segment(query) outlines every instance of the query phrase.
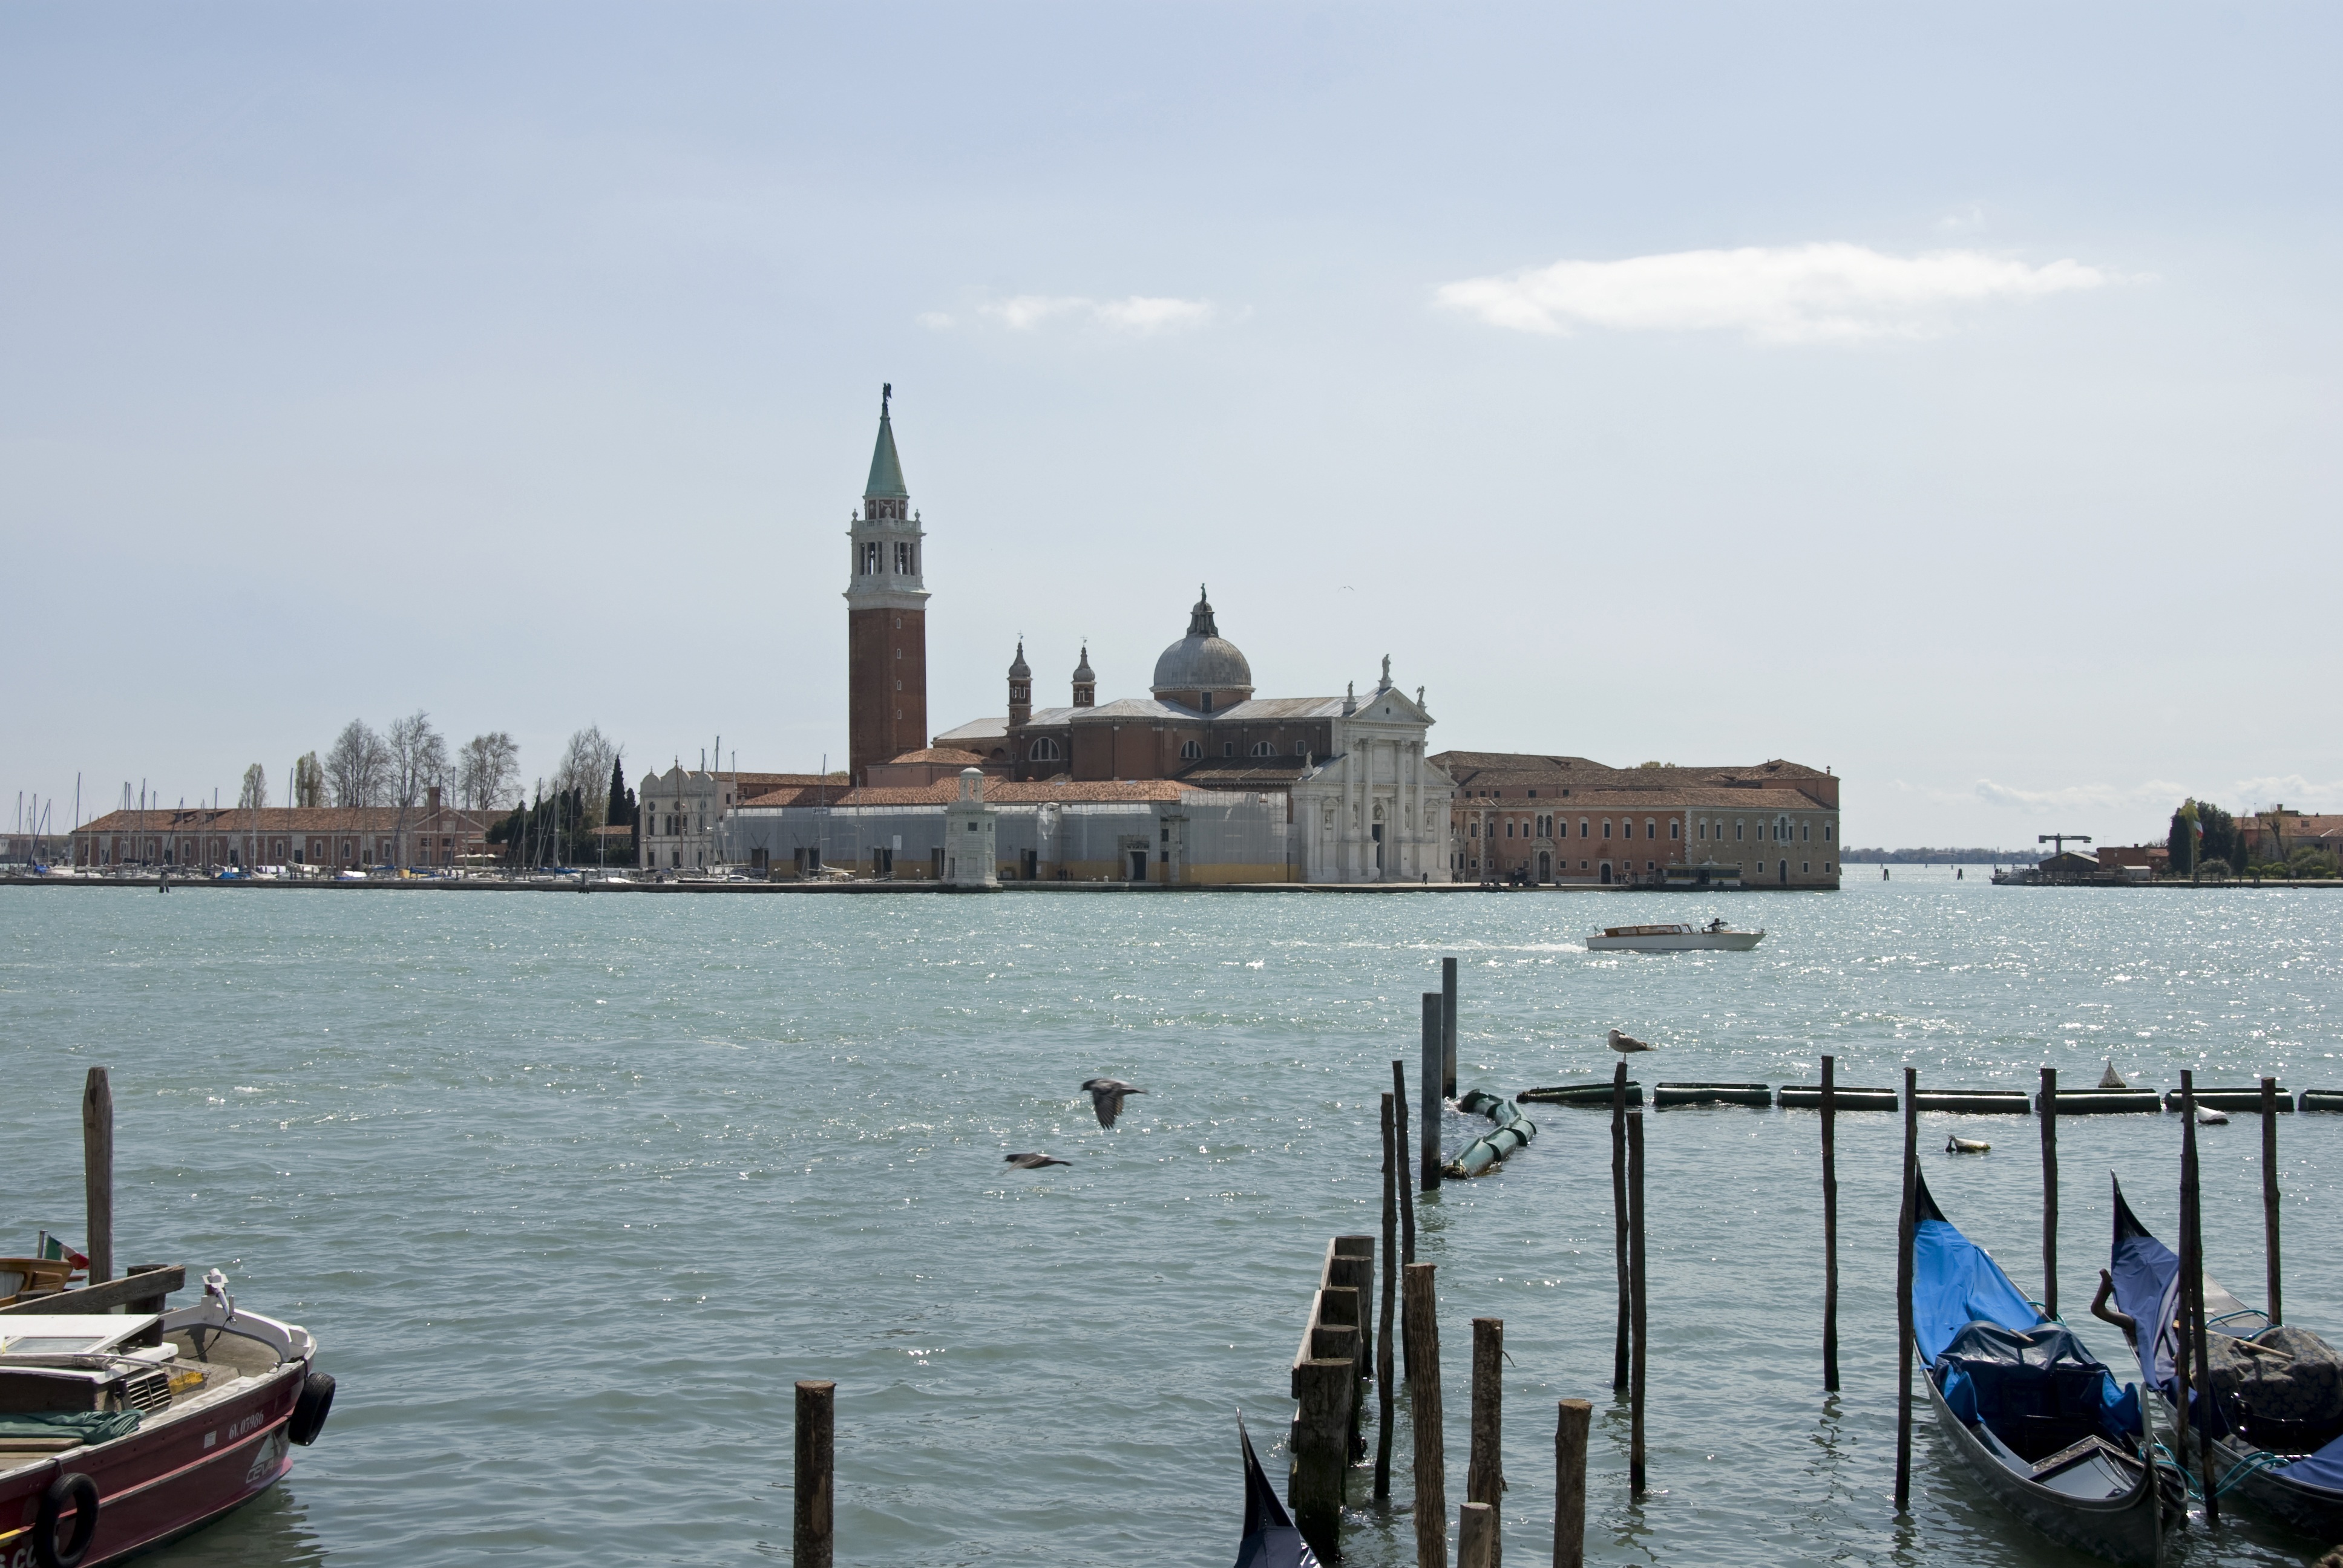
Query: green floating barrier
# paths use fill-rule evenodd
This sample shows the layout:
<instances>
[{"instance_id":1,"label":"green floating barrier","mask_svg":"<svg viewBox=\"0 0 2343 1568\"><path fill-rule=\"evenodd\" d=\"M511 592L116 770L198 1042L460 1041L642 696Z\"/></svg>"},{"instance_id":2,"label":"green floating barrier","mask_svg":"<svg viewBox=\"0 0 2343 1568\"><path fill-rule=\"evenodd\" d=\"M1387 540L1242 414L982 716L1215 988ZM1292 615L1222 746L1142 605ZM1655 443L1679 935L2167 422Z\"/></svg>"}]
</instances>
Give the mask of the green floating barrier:
<instances>
[{"instance_id":1,"label":"green floating barrier","mask_svg":"<svg viewBox=\"0 0 2343 1568\"><path fill-rule=\"evenodd\" d=\"M1522 1091L1514 1097L1518 1102L1557 1103L1609 1108L1613 1093L1613 1081L1606 1079L1589 1082L1537 1087ZM1626 1083L1625 1103L1631 1107L1640 1107L1645 1102L1640 1081L1631 1080Z\"/></svg>"},{"instance_id":2,"label":"green floating barrier","mask_svg":"<svg viewBox=\"0 0 2343 1568\"><path fill-rule=\"evenodd\" d=\"M1484 1173L1530 1141L1537 1129L1505 1099L1475 1089L1456 1101L1461 1111L1485 1116L1496 1123L1495 1130L1466 1145L1443 1170L1443 1176L1468 1180Z\"/></svg>"}]
</instances>

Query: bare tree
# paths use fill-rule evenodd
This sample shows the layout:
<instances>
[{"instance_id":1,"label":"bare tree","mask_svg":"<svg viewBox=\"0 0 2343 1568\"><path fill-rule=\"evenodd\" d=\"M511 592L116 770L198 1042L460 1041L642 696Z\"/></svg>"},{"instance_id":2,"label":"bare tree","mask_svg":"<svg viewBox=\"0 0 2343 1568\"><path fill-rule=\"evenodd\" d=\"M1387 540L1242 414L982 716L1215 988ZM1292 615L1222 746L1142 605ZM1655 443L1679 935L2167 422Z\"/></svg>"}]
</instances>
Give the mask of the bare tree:
<instances>
[{"instance_id":1,"label":"bare tree","mask_svg":"<svg viewBox=\"0 0 2343 1568\"><path fill-rule=\"evenodd\" d=\"M411 715L391 721L386 738L388 789L399 814L394 828L395 858L402 864L410 860L406 838L408 819L427 790L441 784L447 771L447 755L444 739L433 728L425 710L418 709Z\"/></svg>"},{"instance_id":2,"label":"bare tree","mask_svg":"<svg viewBox=\"0 0 2343 1568\"><path fill-rule=\"evenodd\" d=\"M238 804L238 809L250 810L264 808L268 804L268 791L265 768L256 762L248 767L245 772Z\"/></svg>"},{"instance_id":3,"label":"bare tree","mask_svg":"<svg viewBox=\"0 0 2343 1568\"><path fill-rule=\"evenodd\" d=\"M598 826L607 820L608 787L618 752L617 745L603 735L598 726L590 725L574 733L566 747L554 783L558 791L578 790L583 798L588 825Z\"/></svg>"},{"instance_id":4,"label":"bare tree","mask_svg":"<svg viewBox=\"0 0 2343 1568\"><path fill-rule=\"evenodd\" d=\"M337 739L324 760L324 772L337 808L358 808L380 804L387 791L389 769L388 753L381 738L361 719L353 719Z\"/></svg>"},{"instance_id":5,"label":"bare tree","mask_svg":"<svg viewBox=\"0 0 2343 1568\"><path fill-rule=\"evenodd\" d=\"M463 806L468 809L491 809L504 805L518 776L518 746L508 732L496 731L479 734L458 749L457 767L458 789Z\"/></svg>"},{"instance_id":6,"label":"bare tree","mask_svg":"<svg viewBox=\"0 0 2343 1568\"><path fill-rule=\"evenodd\" d=\"M290 804L297 808L316 808L323 805L325 784L324 772L315 751L310 751L297 759L292 770Z\"/></svg>"}]
</instances>

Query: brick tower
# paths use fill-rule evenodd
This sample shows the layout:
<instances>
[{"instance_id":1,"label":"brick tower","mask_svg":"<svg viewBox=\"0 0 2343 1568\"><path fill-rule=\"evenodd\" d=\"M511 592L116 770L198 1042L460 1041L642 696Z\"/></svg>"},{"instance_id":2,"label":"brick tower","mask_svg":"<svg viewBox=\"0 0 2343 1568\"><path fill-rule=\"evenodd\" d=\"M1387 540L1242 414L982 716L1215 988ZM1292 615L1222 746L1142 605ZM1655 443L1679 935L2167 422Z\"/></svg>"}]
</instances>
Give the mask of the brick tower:
<instances>
[{"instance_id":1,"label":"brick tower","mask_svg":"<svg viewBox=\"0 0 2343 1568\"><path fill-rule=\"evenodd\" d=\"M882 388L881 417L861 509L850 527L852 555L849 589L850 773L856 786L866 783L868 767L928 746L924 628L925 591L921 575L922 530L918 514L910 509L891 427L891 384Z\"/></svg>"}]
</instances>

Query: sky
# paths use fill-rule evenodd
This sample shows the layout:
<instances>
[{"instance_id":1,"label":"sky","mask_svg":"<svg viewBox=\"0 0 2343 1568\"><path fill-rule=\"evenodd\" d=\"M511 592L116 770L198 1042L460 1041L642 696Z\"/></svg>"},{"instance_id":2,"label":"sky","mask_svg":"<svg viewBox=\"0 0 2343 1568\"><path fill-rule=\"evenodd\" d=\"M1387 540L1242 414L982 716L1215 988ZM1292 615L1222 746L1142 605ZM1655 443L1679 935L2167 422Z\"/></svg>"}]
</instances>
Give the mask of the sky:
<instances>
[{"instance_id":1,"label":"sky","mask_svg":"<svg viewBox=\"0 0 2343 1568\"><path fill-rule=\"evenodd\" d=\"M133 5L0 8L0 664L9 675L0 786L96 813L143 781L161 799L228 799L256 759L279 800L291 761L347 725L425 709L451 741L508 729L532 779L588 722L623 743L632 772L722 749L744 769L809 770L845 754L845 528L867 470L883 381L926 543L931 726L1005 712L1005 670L1021 635L1041 703L1060 702L1085 640L1105 699L1141 693L1203 582L1263 696L1331 695L1378 675L1426 689L1433 746L1703 765L1786 758L1840 773L1850 844L2029 846L2041 831L2156 838L2181 797L2343 809L2336 682L2343 99L2331 89L2343 13L2313 5Z\"/></svg>"}]
</instances>

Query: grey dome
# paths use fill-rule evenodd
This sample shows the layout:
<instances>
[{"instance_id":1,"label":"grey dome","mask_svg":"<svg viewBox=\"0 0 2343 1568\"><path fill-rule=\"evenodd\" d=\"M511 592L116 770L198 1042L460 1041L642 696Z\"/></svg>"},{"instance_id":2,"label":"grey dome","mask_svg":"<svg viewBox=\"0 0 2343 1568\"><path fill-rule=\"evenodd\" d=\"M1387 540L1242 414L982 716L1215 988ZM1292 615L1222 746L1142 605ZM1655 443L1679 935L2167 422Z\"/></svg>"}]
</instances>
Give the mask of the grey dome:
<instances>
[{"instance_id":1,"label":"grey dome","mask_svg":"<svg viewBox=\"0 0 2343 1568\"><path fill-rule=\"evenodd\" d=\"M1252 687L1249 664L1236 646L1219 636L1212 606L1200 585L1200 598L1193 609L1187 635L1163 650L1154 668L1151 689L1156 695L1177 691L1240 690L1250 696Z\"/></svg>"}]
</instances>

